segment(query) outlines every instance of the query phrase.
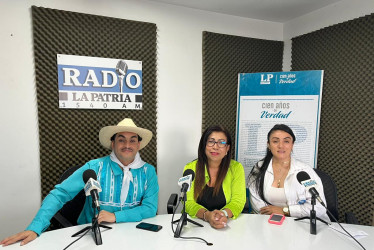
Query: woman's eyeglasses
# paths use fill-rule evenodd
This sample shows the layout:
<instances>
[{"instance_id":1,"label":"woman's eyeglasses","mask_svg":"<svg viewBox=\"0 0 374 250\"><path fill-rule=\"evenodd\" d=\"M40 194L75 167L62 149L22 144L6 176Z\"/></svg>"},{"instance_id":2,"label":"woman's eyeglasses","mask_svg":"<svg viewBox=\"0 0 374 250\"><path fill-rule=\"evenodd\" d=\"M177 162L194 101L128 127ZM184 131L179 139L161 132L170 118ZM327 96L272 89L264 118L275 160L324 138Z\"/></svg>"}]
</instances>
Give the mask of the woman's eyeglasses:
<instances>
[{"instance_id":1,"label":"woman's eyeglasses","mask_svg":"<svg viewBox=\"0 0 374 250\"><path fill-rule=\"evenodd\" d=\"M225 147L227 144L227 142L225 141L220 141L222 140L217 141L213 140L209 140L208 142L207 140L207 146L209 147L213 147L216 143L218 147L221 148Z\"/></svg>"}]
</instances>

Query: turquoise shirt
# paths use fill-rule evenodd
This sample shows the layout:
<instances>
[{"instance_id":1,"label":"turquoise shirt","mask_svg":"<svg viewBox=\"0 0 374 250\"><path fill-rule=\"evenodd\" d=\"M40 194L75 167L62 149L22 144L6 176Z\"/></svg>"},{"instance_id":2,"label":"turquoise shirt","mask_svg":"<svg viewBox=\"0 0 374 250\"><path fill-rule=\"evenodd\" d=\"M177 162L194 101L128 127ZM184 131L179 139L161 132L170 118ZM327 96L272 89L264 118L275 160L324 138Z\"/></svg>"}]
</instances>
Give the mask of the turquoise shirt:
<instances>
[{"instance_id":1,"label":"turquoise shirt","mask_svg":"<svg viewBox=\"0 0 374 250\"><path fill-rule=\"evenodd\" d=\"M246 195L245 176L244 169L241 163L231 160L229 168L224 180L222 184L223 191L226 199L226 205L222 209L226 208L231 210L234 220L241 213L244 207L246 200ZM187 193L186 212L192 217L196 217L197 212L202 208L206 209L194 200L194 181L193 181L190 189ZM196 166L197 160L185 165L184 172L188 169L192 169L196 174ZM209 182L210 178L206 167L205 168L205 183Z\"/></svg>"},{"instance_id":2,"label":"turquoise shirt","mask_svg":"<svg viewBox=\"0 0 374 250\"><path fill-rule=\"evenodd\" d=\"M71 200L83 189L85 184L82 177L85 170L90 169L94 170L97 175L97 179L100 183L102 190L99 194L99 201L101 210L105 210L114 213L116 218L116 222L132 222L141 221L142 219L152 217L156 215L158 203L158 194L159 188L155 168L146 162L141 168L130 170L133 176L133 182L130 182L128 194L125 202L122 205L120 197L123 177L123 172L116 162L111 161L110 156L101 158L90 161L76 171L68 178L60 184L56 185L54 189L46 196L36 216L26 230L31 230L35 232L39 235L48 228L51 219L58 210L60 210L65 203ZM93 215L92 200L90 195L86 200L82 211L76 223L81 224L91 223Z\"/></svg>"}]
</instances>

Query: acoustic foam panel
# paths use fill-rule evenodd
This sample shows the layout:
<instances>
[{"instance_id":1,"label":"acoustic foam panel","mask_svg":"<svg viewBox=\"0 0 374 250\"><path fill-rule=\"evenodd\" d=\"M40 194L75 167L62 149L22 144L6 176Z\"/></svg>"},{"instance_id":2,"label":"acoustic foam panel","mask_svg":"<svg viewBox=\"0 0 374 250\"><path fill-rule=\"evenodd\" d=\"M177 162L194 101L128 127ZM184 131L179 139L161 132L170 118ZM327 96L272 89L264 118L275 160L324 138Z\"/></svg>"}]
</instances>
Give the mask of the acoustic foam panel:
<instances>
[{"instance_id":1,"label":"acoustic foam panel","mask_svg":"<svg viewBox=\"0 0 374 250\"><path fill-rule=\"evenodd\" d=\"M373 112L374 100L374 13L367 16L352 20L297 37L292 39L292 70L324 70L324 79L322 99L318 159L318 168L330 174L337 185L338 191L339 213L340 221L344 220L344 212L353 211L361 224L371 225L374 211L374 160L373 156L374 148Z\"/></svg>"},{"instance_id":2,"label":"acoustic foam panel","mask_svg":"<svg viewBox=\"0 0 374 250\"><path fill-rule=\"evenodd\" d=\"M237 99L238 73L273 72L282 71L283 50L284 44L282 41L274 41L214 33L205 31L203 34L203 105L202 129L204 130L211 125L219 124L224 126L230 131L233 141L232 152L235 152L236 117L237 107Z\"/></svg>"},{"instance_id":3,"label":"acoustic foam panel","mask_svg":"<svg viewBox=\"0 0 374 250\"><path fill-rule=\"evenodd\" d=\"M143 159L156 167L157 159L157 126L157 113L156 62L157 29L155 24L59 10L32 6L32 10L35 68L38 112L41 182L42 198L44 198L57 182L60 176L67 168L77 165L81 165L90 160L108 155L110 151L103 148L99 142L98 135L100 128L109 125L115 125L126 117L132 118L137 125L153 131L153 138L146 148L142 149L140 152ZM62 54L134 60L142 61L143 69L143 110L95 110L59 109L57 77L57 54Z\"/></svg>"}]
</instances>

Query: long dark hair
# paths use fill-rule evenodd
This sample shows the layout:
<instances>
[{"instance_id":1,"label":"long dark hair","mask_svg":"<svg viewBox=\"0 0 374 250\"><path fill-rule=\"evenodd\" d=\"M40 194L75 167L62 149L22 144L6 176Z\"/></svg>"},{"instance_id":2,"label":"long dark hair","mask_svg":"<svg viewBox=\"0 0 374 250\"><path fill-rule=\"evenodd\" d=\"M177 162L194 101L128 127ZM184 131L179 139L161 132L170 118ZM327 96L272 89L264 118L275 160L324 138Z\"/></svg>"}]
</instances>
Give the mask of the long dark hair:
<instances>
[{"instance_id":1,"label":"long dark hair","mask_svg":"<svg viewBox=\"0 0 374 250\"><path fill-rule=\"evenodd\" d=\"M214 196L217 195L221 187L230 165L231 157L231 147L232 141L231 136L227 129L222 126L218 125L214 125L207 128L203 133L201 137L198 149L198 159L196 165L196 174L194 188L194 197L196 201L199 196L203 191L205 184L205 166L209 167L208 166L208 160L205 151L208 139L210 135L214 132L223 132L227 138L226 142L230 147L227 153L221 161L216 182L215 183L213 194Z\"/></svg>"},{"instance_id":2,"label":"long dark hair","mask_svg":"<svg viewBox=\"0 0 374 250\"><path fill-rule=\"evenodd\" d=\"M260 161L264 161L263 162L262 166L259 166L259 162L258 161L252 170L250 175L254 176L255 188L261 199L267 203L267 204L271 204L265 199L264 194L264 180L265 174L269 166L269 164L273 156L273 155L269 148L267 146L266 156ZM291 128L284 124L277 124L268 132L267 139L267 143L270 143L270 137L273 132L281 130L289 134L290 134L293 139L293 142L295 142L296 138Z\"/></svg>"}]
</instances>

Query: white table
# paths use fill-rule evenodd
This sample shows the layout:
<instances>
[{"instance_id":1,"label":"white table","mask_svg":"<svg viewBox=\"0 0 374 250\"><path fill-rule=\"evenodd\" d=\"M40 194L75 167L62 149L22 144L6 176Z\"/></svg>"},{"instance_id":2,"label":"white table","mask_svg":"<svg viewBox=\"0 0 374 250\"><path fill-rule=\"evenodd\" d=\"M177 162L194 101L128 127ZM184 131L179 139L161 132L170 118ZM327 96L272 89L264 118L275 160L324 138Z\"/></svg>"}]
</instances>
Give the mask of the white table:
<instances>
[{"instance_id":1,"label":"white table","mask_svg":"<svg viewBox=\"0 0 374 250\"><path fill-rule=\"evenodd\" d=\"M153 232L141 230L134 227L139 223L126 223L112 224L113 229L110 230L102 229L101 234L102 235L103 245L96 246L93 239L92 235L89 233L80 240L67 249L73 250L82 249L124 249L128 250L133 249L139 250L146 249L176 249L180 250L184 249L188 250L199 249L223 249L227 250L242 249L272 249L276 250L289 249L295 249L299 250L308 249L315 250L332 249L357 250L362 249L356 242L341 234L331 229L327 226L317 221L317 235L311 235L309 231L309 221L296 222L291 218L286 218L282 225L269 224L267 220L269 216L263 215L241 214L237 220L230 220L226 228L218 230L211 228L209 224L199 219L194 219L205 227L198 227L190 223L182 229L181 236L191 237L192 236L201 237L214 245L208 247L204 242L197 240L187 240L174 238L171 228L171 215L166 214L143 220L147 222L164 226L159 232ZM46 250L63 249L76 238L69 237L87 225L77 226L43 233L39 238L28 244L22 247L17 243L7 247L3 250L21 249L26 250L31 249ZM370 235L358 241L368 250L374 250L374 227L368 226L348 225L364 231ZM179 219L180 213L173 218Z\"/></svg>"}]
</instances>

